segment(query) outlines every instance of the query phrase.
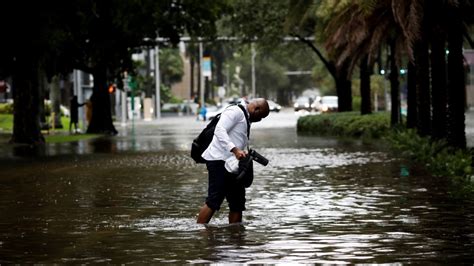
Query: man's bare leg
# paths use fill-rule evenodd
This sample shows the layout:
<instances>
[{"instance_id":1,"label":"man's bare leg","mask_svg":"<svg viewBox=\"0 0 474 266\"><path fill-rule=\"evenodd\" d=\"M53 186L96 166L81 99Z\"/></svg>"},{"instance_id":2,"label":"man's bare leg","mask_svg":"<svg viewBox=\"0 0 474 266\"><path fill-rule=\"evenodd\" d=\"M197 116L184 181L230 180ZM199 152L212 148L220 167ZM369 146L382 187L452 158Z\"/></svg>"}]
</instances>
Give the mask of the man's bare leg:
<instances>
[{"instance_id":1,"label":"man's bare leg","mask_svg":"<svg viewBox=\"0 0 474 266\"><path fill-rule=\"evenodd\" d=\"M213 215L215 211L208 207L207 204L204 204L201 208L197 219L197 223L200 224L208 224Z\"/></svg>"},{"instance_id":2,"label":"man's bare leg","mask_svg":"<svg viewBox=\"0 0 474 266\"><path fill-rule=\"evenodd\" d=\"M229 218L229 224L236 223L241 223L242 221L242 212L229 212L228 220Z\"/></svg>"}]
</instances>

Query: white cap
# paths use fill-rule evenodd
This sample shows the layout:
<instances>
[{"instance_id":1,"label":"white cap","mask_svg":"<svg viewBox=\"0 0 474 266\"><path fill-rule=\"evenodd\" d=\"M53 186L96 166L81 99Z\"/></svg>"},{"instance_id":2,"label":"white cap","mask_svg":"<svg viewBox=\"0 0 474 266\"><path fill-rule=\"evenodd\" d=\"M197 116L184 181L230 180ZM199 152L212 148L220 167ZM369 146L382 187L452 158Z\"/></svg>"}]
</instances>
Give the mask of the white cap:
<instances>
[{"instance_id":1,"label":"white cap","mask_svg":"<svg viewBox=\"0 0 474 266\"><path fill-rule=\"evenodd\" d=\"M237 174L239 169L239 162L235 156L231 156L225 160L225 166L226 170L230 173Z\"/></svg>"}]
</instances>

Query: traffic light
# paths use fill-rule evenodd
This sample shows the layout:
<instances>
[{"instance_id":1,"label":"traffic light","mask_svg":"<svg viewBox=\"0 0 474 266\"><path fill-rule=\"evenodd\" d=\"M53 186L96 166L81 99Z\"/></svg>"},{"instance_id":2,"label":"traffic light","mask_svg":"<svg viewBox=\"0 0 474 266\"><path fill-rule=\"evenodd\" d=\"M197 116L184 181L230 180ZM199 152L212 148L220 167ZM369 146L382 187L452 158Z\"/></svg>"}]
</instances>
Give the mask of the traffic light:
<instances>
[{"instance_id":1,"label":"traffic light","mask_svg":"<svg viewBox=\"0 0 474 266\"><path fill-rule=\"evenodd\" d=\"M110 86L109 84L108 90L109 94L111 94L115 93L116 89L116 85L115 84L111 84Z\"/></svg>"}]
</instances>

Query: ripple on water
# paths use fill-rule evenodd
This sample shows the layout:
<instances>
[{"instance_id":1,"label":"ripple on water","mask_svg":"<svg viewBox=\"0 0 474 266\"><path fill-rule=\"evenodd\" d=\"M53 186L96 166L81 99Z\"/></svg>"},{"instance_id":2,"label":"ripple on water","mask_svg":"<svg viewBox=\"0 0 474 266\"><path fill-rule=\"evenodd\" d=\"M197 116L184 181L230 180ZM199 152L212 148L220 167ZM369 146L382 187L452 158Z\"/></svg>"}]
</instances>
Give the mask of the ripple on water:
<instances>
[{"instance_id":1,"label":"ripple on water","mask_svg":"<svg viewBox=\"0 0 474 266\"><path fill-rule=\"evenodd\" d=\"M399 179L400 168L386 153L343 150L335 148L262 148L257 150L271 161L267 168L256 164L254 185L247 190L247 208L242 225L227 225L226 204L207 226L196 224L195 215L206 193L207 175L204 165L196 165L185 150L161 150L144 153L117 153L112 156L99 154L73 161L65 160L44 170L39 162L29 173L42 172L41 176L30 182L28 178L18 178L24 190L28 187L23 184L35 183L27 193L9 189L10 183L5 183L2 192L16 201L4 200L4 206L14 206L9 213L19 210L16 216L11 216L4 224L4 238L0 243L3 250L25 243L25 238L38 239L52 245L56 242L58 250L63 250L63 241L59 241L65 236L83 246L83 250L62 255L64 259L50 262L99 262L109 256L114 258L113 263L141 262L202 263L322 263L393 262L401 259L415 261L419 258L443 257L448 252L464 258L472 258L471 254L460 253L472 250L473 236L471 226L473 218L464 208L458 215L448 207L436 203L428 183L418 184L410 177ZM37 209L45 209L46 220L34 220ZM64 234L51 233L64 224ZM34 261L43 261L42 253L41 249ZM89 254L87 249L93 246L98 250ZM15 240L15 231L25 232ZM18 223L16 231L9 227ZM59 210L63 215L52 214ZM43 206L38 208L38 200Z\"/></svg>"},{"instance_id":2,"label":"ripple on water","mask_svg":"<svg viewBox=\"0 0 474 266\"><path fill-rule=\"evenodd\" d=\"M340 152L333 148L305 149L293 149L287 148L281 149L269 148L265 148L258 151L271 161L267 167L272 172L282 169L293 169L297 168L314 169L319 169L323 167L334 168L347 165L372 163L383 162L390 160L386 154L381 152Z\"/></svg>"},{"instance_id":3,"label":"ripple on water","mask_svg":"<svg viewBox=\"0 0 474 266\"><path fill-rule=\"evenodd\" d=\"M204 226L200 224L197 224L195 218L154 218L150 219L144 219L138 221L132 226L139 230L150 232L168 231L185 232L190 232L195 231L202 230Z\"/></svg>"}]
</instances>

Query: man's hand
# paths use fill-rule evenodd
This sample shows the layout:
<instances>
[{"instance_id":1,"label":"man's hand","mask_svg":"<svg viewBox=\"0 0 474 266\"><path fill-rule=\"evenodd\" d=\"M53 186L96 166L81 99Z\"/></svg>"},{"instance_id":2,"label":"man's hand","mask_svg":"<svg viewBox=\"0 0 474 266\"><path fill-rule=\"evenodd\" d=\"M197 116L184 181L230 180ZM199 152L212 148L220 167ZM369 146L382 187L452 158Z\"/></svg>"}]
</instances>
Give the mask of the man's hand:
<instances>
[{"instance_id":1,"label":"man's hand","mask_svg":"<svg viewBox=\"0 0 474 266\"><path fill-rule=\"evenodd\" d=\"M231 151L235 156L238 159L236 160L241 160L241 159L246 157L247 155L245 151L243 151L240 149L236 147L234 147Z\"/></svg>"}]
</instances>

